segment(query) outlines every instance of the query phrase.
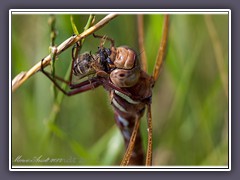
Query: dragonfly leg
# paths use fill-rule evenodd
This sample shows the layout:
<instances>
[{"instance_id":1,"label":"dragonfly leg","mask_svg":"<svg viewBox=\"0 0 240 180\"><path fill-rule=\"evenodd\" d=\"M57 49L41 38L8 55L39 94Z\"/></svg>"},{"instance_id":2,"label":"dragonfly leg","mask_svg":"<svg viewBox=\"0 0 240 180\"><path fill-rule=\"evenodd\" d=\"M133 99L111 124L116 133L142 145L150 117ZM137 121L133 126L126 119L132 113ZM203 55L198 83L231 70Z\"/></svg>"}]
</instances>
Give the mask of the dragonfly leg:
<instances>
[{"instance_id":1,"label":"dragonfly leg","mask_svg":"<svg viewBox=\"0 0 240 180\"><path fill-rule=\"evenodd\" d=\"M140 119L141 118L137 117L135 123L133 131L130 139L129 144L125 153L123 159L121 163L121 166L126 166L128 165L130 161L131 155L132 154L136 139L140 123Z\"/></svg>"},{"instance_id":2,"label":"dragonfly leg","mask_svg":"<svg viewBox=\"0 0 240 180\"><path fill-rule=\"evenodd\" d=\"M69 78L69 80L66 80L58 76L54 75L54 76L50 73L44 70L43 63L43 58L41 61L41 69L40 69L43 73L44 74L57 86L56 83L54 83L55 80L53 79L56 79L70 86L73 86L74 85L72 81L73 71L71 71ZM79 51L81 46L77 43L76 44L72 49L72 56L71 69L73 69L74 63L74 61L78 56Z\"/></svg>"},{"instance_id":3,"label":"dragonfly leg","mask_svg":"<svg viewBox=\"0 0 240 180\"><path fill-rule=\"evenodd\" d=\"M67 81L57 76L54 76L54 77L48 72L43 69L43 66L41 66L41 70L53 83L61 92L68 96L74 95L80 93L93 89L97 88L98 86L102 85L102 81L98 78L93 78L89 80L87 80L77 84L72 84L71 81ZM72 91L67 91L60 86L56 81L55 79L57 79L67 84L71 90Z\"/></svg>"},{"instance_id":4,"label":"dragonfly leg","mask_svg":"<svg viewBox=\"0 0 240 180\"><path fill-rule=\"evenodd\" d=\"M147 148L146 157L146 161L145 165L147 166L151 166L152 164L152 121L151 108L151 104L149 104L151 103L147 104L147 116L148 132L148 141Z\"/></svg>"},{"instance_id":5,"label":"dragonfly leg","mask_svg":"<svg viewBox=\"0 0 240 180\"><path fill-rule=\"evenodd\" d=\"M112 89L116 90L120 92L129 97L132 97L132 94L126 91L122 88L117 87L117 86L108 79L105 78L101 78L102 82L103 82L103 86L110 91Z\"/></svg>"},{"instance_id":6,"label":"dragonfly leg","mask_svg":"<svg viewBox=\"0 0 240 180\"><path fill-rule=\"evenodd\" d=\"M115 47L114 44L114 40L110 38L105 36L97 35L93 33L93 36L96 38L104 39L110 41L111 45L111 47Z\"/></svg>"},{"instance_id":7,"label":"dragonfly leg","mask_svg":"<svg viewBox=\"0 0 240 180\"><path fill-rule=\"evenodd\" d=\"M156 82L159 76L161 68L163 64L163 60L164 62L167 47L167 43L169 27L169 15L165 15L164 20L163 29L162 40L161 40L158 52L158 56L157 56L155 65L153 73L153 78L155 82Z\"/></svg>"}]
</instances>

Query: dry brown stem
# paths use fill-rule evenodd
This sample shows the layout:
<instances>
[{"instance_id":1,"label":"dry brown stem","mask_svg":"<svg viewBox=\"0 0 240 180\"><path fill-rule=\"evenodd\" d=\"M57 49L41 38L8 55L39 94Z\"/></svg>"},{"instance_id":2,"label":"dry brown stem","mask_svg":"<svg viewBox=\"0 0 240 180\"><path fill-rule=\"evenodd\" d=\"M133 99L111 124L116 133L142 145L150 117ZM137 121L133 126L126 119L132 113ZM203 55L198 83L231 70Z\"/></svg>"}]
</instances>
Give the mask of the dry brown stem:
<instances>
[{"instance_id":1,"label":"dry brown stem","mask_svg":"<svg viewBox=\"0 0 240 180\"><path fill-rule=\"evenodd\" d=\"M228 77L227 73L224 67L225 59L224 60L223 49L218 35L215 25L214 27L214 23L210 15L205 15L207 16L204 16L207 27L207 29L209 33L210 38L212 42L213 47L215 56L215 58L219 72L220 72L220 77L222 82L226 97L228 97L228 81L227 77Z\"/></svg>"},{"instance_id":2,"label":"dry brown stem","mask_svg":"<svg viewBox=\"0 0 240 180\"><path fill-rule=\"evenodd\" d=\"M141 54L140 53L141 61L142 68L146 73L147 71L147 61L146 54L144 46L144 22L143 15L139 15L137 16L138 26L138 39L139 47Z\"/></svg>"},{"instance_id":3,"label":"dry brown stem","mask_svg":"<svg viewBox=\"0 0 240 180\"><path fill-rule=\"evenodd\" d=\"M159 47L158 54L154 70L153 75L154 81L157 81L158 77L159 77L160 71L164 61L166 52L167 44L169 29L169 15L165 15L164 18L163 30L162 39Z\"/></svg>"},{"instance_id":4,"label":"dry brown stem","mask_svg":"<svg viewBox=\"0 0 240 180\"><path fill-rule=\"evenodd\" d=\"M103 19L93 26L81 33L82 34L72 36L66 40L57 47L57 50L56 55L58 55L60 54L73 45L77 42L86 37L90 35L105 25L110 21L117 16L117 14L111 13L103 18ZM18 88L28 79L34 74L40 70L41 68L41 61L40 61L36 64L26 72L22 72L17 75L12 81L12 92L13 92ZM43 68L49 65L51 61L51 54L47 55L42 61Z\"/></svg>"}]
</instances>

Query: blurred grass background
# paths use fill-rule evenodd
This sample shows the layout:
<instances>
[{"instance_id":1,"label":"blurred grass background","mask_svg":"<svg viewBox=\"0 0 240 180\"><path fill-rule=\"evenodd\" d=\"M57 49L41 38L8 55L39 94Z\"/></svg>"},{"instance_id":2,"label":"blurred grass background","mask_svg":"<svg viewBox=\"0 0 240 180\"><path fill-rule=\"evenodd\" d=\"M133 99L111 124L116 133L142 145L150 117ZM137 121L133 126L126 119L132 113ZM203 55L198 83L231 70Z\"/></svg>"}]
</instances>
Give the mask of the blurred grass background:
<instances>
[{"instance_id":1,"label":"blurred grass background","mask_svg":"<svg viewBox=\"0 0 240 180\"><path fill-rule=\"evenodd\" d=\"M153 121L153 165L228 165L228 95L226 91L228 83L228 15L209 15L171 15L170 30L166 60L159 79L153 91L152 109ZM124 153L123 141L119 131L114 123L113 114L108 95L102 87L82 94L64 98L58 113L54 121L49 122L50 115L55 109L51 82L41 73L37 73L12 94L12 165L118 165ZM48 25L48 15L12 15L12 78L22 71L26 71L49 53L50 37L50 29ZM136 15L120 15L95 34L106 35L114 39L117 46L127 45L141 52L138 47ZM148 60L149 73L152 72L161 37L163 17L162 15L145 15L144 19L145 25L145 48ZM56 28L58 32L56 41L58 45L73 34L69 15L56 15ZM64 77L71 60L71 48L60 55L56 65L56 74ZM89 36L85 41L82 52L89 51L96 52L100 41ZM88 20L88 15L73 15L74 20L80 32ZM145 147L147 141L146 118L142 119L141 129ZM16 158L33 160L26 162L19 162ZM103 17L103 15L96 15L96 23ZM50 157L52 161L39 162ZM212 39L210 35L211 31L216 36Z\"/></svg>"}]
</instances>

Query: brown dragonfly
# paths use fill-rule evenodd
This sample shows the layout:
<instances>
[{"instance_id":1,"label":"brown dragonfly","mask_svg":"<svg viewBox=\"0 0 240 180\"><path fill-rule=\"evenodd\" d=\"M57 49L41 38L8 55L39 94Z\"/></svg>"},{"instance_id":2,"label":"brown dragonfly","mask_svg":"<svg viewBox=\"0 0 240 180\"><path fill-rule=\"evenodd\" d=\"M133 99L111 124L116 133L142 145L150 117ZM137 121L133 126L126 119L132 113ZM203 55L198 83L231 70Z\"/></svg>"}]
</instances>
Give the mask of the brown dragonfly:
<instances>
[{"instance_id":1,"label":"brown dragonfly","mask_svg":"<svg viewBox=\"0 0 240 180\"><path fill-rule=\"evenodd\" d=\"M101 86L109 93L110 99L114 112L115 121L121 132L124 139L126 151L122 161L120 165L152 165L152 125L151 106L152 90L156 81L158 80L159 75L164 59L165 58L169 26L169 16L165 15L164 19L162 39L160 44L158 56L156 59L154 70L152 75L147 74L145 65L147 62L144 56L140 61L138 54L132 48L125 46L116 47L113 39L105 36L94 35L95 38L99 38L101 42L96 54L86 53L80 55L79 51L81 44L78 43L72 50L72 69L69 80L67 81L44 70L42 65L41 71L53 82L56 87L66 95L70 96L91 90ZM145 109L147 110L148 138L146 157L142 146L142 140L139 129L140 120L144 113ZM71 90L69 91L64 90L57 82L56 79L68 84ZM88 80L78 83L73 83L73 75L81 79L88 76ZM110 41L110 47L108 48L104 46L106 41Z\"/></svg>"}]
</instances>

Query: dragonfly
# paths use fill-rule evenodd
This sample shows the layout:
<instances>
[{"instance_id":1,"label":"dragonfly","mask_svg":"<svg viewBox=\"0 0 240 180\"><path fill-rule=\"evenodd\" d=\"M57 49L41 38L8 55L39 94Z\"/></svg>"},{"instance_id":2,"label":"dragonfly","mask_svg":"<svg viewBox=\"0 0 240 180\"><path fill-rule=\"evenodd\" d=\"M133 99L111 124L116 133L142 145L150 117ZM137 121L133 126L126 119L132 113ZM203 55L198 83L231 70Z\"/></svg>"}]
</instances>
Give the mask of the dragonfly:
<instances>
[{"instance_id":1,"label":"dragonfly","mask_svg":"<svg viewBox=\"0 0 240 180\"><path fill-rule=\"evenodd\" d=\"M160 71L163 65L166 54L169 26L169 15L165 15L163 25L162 38L160 43L158 55L156 59L154 70L152 75L147 74L146 67L142 67L142 64L146 64L146 58L140 59L136 51L127 46L122 46L116 47L114 40L106 36L102 36L93 34L94 38L99 38L101 42L96 54L86 53L80 54L79 51L81 44L77 43L72 49L72 58L71 67L72 69L69 80L65 80L46 71L42 65L41 70L53 83L61 92L68 96L70 96L85 92L102 86L109 94L111 104L113 108L116 124L120 130L124 140L125 148L125 153L121 163L122 166L133 165L141 165L152 166L152 119L151 110L152 90L159 77ZM147 118L148 134L146 155L145 155L142 143L142 139L139 128L140 124L140 120L143 116L146 109ZM69 86L70 90L68 92L60 86L57 80L59 80L65 83ZM79 83L74 83L73 76L77 76L80 80L86 77L89 78ZM110 47L105 47L106 40L110 43Z\"/></svg>"}]
</instances>

